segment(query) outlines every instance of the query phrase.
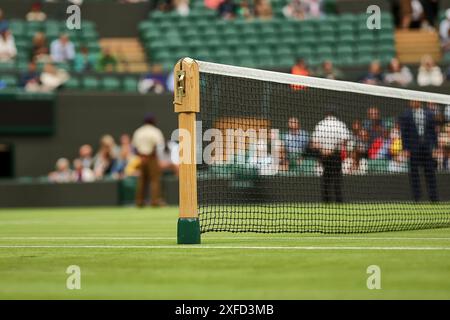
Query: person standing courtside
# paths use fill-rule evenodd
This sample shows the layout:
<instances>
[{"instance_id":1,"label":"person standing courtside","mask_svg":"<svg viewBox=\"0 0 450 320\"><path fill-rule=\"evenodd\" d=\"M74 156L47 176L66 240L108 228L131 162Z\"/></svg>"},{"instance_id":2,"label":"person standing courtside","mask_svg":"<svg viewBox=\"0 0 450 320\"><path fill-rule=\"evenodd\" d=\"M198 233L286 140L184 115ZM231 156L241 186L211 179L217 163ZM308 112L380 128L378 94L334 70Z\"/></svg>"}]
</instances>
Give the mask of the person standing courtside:
<instances>
[{"instance_id":1,"label":"person standing courtside","mask_svg":"<svg viewBox=\"0 0 450 320\"><path fill-rule=\"evenodd\" d=\"M160 206L164 204L161 195L161 185L160 180L161 176L161 172L158 161L157 154L157 147L164 144L164 138L160 129L156 127L154 114L146 114L143 125L135 131L132 140L132 144L135 149L137 154L140 158L140 173L136 193L136 205L139 207L143 207L145 202L145 196L149 186L150 186L151 198L151 206Z\"/></svg>"},{"instance_id":2,"label":"person standing courtside","mask_svg":"<svg viewBox=\"0 0 450 320\"><path fill-rule=\"evenodd\" d=\"M430 201L438 201L438 196L436 183L435 164L432 156L433 150L437 144L436 124L433 113L429 110L424 108L420 101L409 101L410 108L401 116L399 120L401 131L403 149L408 153L410 160L410 182L413 194L414 200L419 201L421 197L421 192L419 171L419 167L423 166L428 189L428 193Z\"/></svg>"},{"instance_id":3,"label":"person standing courtside","mask_svg":"<svg viewBox=\"0 0 450 320\"><path fill-rule=\"evenodd\" d=\"M317 124L312 135L312 148L319 152L319 157L323 168L322 183L321 181L322 199L325 202L331 202L331 190L334 186L335 201L339 203L343 202L342 191L342 165L341 152L344 145L350 138L350 132L347 127L346 124L338 119L336 113L336 108L332 106L327 109L324 119Z\"/></svg>"}]
</instances>

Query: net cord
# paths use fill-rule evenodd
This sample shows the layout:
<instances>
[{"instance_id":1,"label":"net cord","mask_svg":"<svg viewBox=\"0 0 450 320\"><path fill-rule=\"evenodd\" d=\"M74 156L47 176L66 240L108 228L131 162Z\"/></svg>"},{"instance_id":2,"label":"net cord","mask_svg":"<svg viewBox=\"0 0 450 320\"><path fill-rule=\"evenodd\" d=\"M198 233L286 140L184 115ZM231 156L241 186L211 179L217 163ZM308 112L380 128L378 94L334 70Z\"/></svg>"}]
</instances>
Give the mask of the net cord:
<instances>
[{"instance_id":1,"label":"net cord","mask_svg":"<svg viewBox=\"0 0 450 320\"><path fill-rule=\"evenodd\" d=\"M313 77L300 76L291 74L256 69L220 64L201 61L196 60L199 65L199 71L205 73L250 79L273 82L282 84L308 86L310 87L338 91L344 91L367 95L371 95L409 100L412 100L450 105L450 95L416 91L412 90L387 87L344 81L333 80Z\"/></svg>"}]
</instances>

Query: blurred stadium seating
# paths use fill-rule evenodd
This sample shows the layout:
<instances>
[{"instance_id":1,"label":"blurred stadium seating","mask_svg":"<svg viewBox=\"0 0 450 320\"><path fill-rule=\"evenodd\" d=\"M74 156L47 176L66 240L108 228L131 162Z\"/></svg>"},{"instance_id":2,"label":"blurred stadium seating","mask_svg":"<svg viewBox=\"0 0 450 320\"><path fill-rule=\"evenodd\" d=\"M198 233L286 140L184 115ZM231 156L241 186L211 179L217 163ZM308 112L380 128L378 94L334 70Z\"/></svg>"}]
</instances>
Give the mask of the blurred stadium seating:
<instances>
[{"instance_id":1,"label":"blurred stadium seating","mask_svg":"<svg viewBox=\"0 0 450 320\"><path fill-rule=\"evenodd\" d=\"M386 63L395 55L393 18L390 13L383 13L382 18L382 29L375 32L366 28L367 14L328 14L325 19L300 21L287 19L281 16L281 8L288 2L284 0L276 0L272 2L276 16L270 20L256 20L248 21L239 19L228 21L218 19L215 11L204 7L201 1L195 2L188 17L181 17L173 12L165 13L158 11L151 12L148 19L140 23L139 28L141 38L151 62L163 64L166 70L172 69L174 61L184 56L191 56L205 60L250 67L267 68L286 68L291 67L297 57L303 57L311 66L315 66L325 60L332 60L337 66L364 65L377 58Z\"/></svg>"}]
</instances>

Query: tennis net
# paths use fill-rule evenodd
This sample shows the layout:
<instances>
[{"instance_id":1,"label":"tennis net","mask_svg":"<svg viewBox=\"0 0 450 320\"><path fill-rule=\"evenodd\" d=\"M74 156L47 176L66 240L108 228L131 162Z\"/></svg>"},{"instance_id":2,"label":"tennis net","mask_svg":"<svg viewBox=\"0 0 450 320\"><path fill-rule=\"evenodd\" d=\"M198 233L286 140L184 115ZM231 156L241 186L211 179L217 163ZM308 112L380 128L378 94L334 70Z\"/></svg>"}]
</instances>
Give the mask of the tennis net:
<instances>
[{"instance_id":1,"label":"tennis net","mask_svg":"<svg viewBox=\"0 0 450 320\"><path fill-rule=\"evenodd\" d=\"M449 120L450 96L392 88L301 76L202 62L198 62L199 104L196 114L196 167L196 207L201 232L218 231L273 233L290 232L357 233L450 227L450 125Z\"/></svg>"}]
</instances>

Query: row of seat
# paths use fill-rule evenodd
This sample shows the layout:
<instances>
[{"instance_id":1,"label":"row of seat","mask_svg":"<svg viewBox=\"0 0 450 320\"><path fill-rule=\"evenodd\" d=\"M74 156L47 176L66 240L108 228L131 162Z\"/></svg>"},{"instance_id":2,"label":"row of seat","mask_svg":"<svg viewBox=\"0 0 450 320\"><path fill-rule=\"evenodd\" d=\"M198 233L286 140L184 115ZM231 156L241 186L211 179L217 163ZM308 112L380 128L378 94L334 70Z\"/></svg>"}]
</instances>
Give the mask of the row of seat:
<instances>
[{"instance_id":1,"label":"row of seat","mask_svg":"<svg viewBox=\"0 0 450 320\"><path fill-rule=\"evenodd\" d=\"M64 86L65 89L74 90L93 90L114 91L137 92L138 81L139 81L138 77L130 76L121 77L113 75L95 76L97 75L79 75L81 76L72 75L68 82ZM6 88L17 88L19 85L19 76L12 74L0 74L0 83L6 84Z\"/></svg>"},{"instance_id":2,"label":"row of seat","mask_svg":"<svg viewBox=\"0 0 450 320\"><path fill-rule=\"evenodd\" d=\"M225 20L218 18L216 12L196 5L189 17L179 17L174 13L152 12L149 20L142 22L139 26L140 35L151 62L161 63L168 68L180 57L191 56L209 61L234 63L251 67L285 67L288 62L292 64L298 56L302 56L310 63L314 65L326 60L331 60L341 65L365 64L376 58L386 62L395 55L393 23L393 17L389 14L383 13L381 17L381 29L371 30L367 27L367 14L328 15L322 19L312 19L300 21L277 17L269 20L254 19L249 21L241 19ZM287 1L276 1L281 4Z\"/></svg>"},{"instance_id":3,"label":"row of seat","mask_svg":"<svg viewBox=\"0 0 450 320\"><path fill-rule=\"evenodd\" d=\"M243 165L213 165L209 167L210 174L226 177L233 176L237 179L248 179L257 176L258 172L255 168ZM316 176L318 173L319 162L316 160L307 158L302 161L300 165L290 166L290 170L287 172L280 171L279 174L296 174L310 176ZM390 161L386 159L376 159L374 160L368 159L368 174L389 174L389 165Z\"/></svg>"}]
</instances>

